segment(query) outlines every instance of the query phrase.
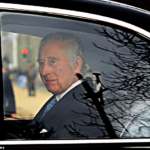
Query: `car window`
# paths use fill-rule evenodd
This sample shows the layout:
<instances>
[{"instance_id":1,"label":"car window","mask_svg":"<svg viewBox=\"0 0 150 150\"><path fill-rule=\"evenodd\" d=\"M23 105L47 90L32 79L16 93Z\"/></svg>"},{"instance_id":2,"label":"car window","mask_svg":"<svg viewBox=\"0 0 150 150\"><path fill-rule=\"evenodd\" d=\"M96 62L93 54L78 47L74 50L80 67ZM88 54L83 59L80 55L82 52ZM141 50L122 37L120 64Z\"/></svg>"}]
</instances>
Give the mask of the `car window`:
<instances>
[{"instance_id":1,"label":"car window","mask_svg":"<svg viewBox=\"0 0 150 150\"><path fill-rule=\"evenodd\" d=\"M30 14L3 12L1 16L1 43L2 47L1 51L2 61L3 85L3 92L4 94L3 103L5 119L11 118L28 119L33 119L45 104L56 94L59 101L50 111L56 115L60 113L57 125L60 124L65 120L64 130L74 135L79 134L79 137L89 137L85 130L90 130L95 132L90 134L93 138L102 138L117 137L121 138L128 137L150 137L148 130L149 122L148 116L145 110L149 110L149 75L150 63L149 65L150 52L149 39L139 33L126 28L111 24L98 21L51 16L33 15ZM67 97L67 93L64 89L67 87L73 89L70 82L78 79L82 79L82 88L84 92L77 95L76 91L72 92L71 96ZM72 44L66 46L65 44L61 45L59 34L63 34L63 40L65 40L65 35L77 37L80 44L76 45L70 40ZM67 60L61 57L58 49L64 50L73 49L80 46L83 51L76 52L78 57L74 60L75 54L69 52L63 55ZM72 66L76 67L76 77L72 78ZM65 113L70 120L66 120L63 114L65 109L70 113ZM67 105L64 105L61 100L66 98ZM56 33L57 37L53 37L48 35ZM46 41L41 41L46 35L47 37ZM54 108L59 110L56 114ZM51 43L47 43L51 37ZM58 41L55 46L54 41ZM64 63L69 60L69 64ZM69 65L71 69L66 69ZM61 131L61 125L58 127ZM56 79L58 83L56 87ZM77 85L73 86L77 89ZM54 119L54 124L57 122ZM76 64L75 66L70 64Z\"/></svg>"}]
</instances>

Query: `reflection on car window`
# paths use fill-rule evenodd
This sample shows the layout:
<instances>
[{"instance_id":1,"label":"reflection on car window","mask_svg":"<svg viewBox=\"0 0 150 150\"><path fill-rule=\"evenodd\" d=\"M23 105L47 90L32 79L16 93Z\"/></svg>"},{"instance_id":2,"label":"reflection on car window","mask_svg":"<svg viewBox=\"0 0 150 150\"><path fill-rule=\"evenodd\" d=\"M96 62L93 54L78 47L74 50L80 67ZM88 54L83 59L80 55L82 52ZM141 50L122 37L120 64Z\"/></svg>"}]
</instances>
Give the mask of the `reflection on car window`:
<instances>
[{"instance_id":1,"label":"reflection on car window","mask_svg":"<svg viewBox=\"0 0 150 150\"><path fill-rule=\"evenodd\" d=\"M149 131L149 119L147 114L149 109L149 74L150 67L149 63L150 53L149 40L134 32L123 28L102 23L98 24L59 18L10 13L3 13L2 18L2 63L4 102L4 112L5 118L9 117L23 119L32 119L31 123L27 127L27 138L39 139L90 138L99 138L150 137Z\"/></svg>"}]
</instances>

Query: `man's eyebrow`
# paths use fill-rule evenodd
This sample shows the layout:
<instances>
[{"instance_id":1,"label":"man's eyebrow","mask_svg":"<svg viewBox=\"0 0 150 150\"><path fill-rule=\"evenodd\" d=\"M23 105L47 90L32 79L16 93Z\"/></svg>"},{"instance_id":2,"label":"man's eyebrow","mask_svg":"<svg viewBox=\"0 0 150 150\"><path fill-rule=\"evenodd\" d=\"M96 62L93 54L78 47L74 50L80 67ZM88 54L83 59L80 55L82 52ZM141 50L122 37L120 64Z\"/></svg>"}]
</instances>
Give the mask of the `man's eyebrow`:
<instances>
[{"instance_id":1,"label":"man's eyebrow","mask_svg":"<svg viewBox=\"0 0 150 150\"><path fill-rule=\"evenodd\" d=\"M37 63L38 62L43 60L44 62L44 59L37 59Z\"/></svg>"},{"instance_id":2,"label":"man's eyebrow","mask_svg":"<svg viewBox=\"0 0 150 150\"><path fill-rule=\"evenodd\" d=\"M54 56L49 57L47 58L50 59L56 60L58 59ZM44 59L37 59L37 63L38 62L43 60L44 62Z\"/></svg>"},{"instance_id":3,"label":"man's eyebrow","mask_svg":"<svg viewBox=\"0 0 150 150\"><path fill-rule=\"evenodd\" d=\"M47 58L50 59L56 60L58 59L54 56L49 57Z\"/></svg>"}]
</instances>

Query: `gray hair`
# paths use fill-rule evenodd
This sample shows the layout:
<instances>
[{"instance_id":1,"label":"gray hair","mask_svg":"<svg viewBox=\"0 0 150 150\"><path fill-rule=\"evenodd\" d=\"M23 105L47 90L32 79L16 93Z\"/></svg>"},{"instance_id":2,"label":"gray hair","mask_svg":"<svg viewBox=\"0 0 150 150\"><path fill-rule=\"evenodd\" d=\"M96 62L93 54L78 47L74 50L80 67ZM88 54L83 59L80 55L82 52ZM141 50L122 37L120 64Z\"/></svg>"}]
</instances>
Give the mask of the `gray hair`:
<instances>
[{"instance_id":1,"label":"gray hair","mask_svg":"<svg viewBox=\"0 0 150 150\"><path fill-rule=\"evenodd\" d=\"M85 61L84 50L84 48L83 48L81 39L80 39L72 34L68 33L58 32L53 33L49 34L42 39L40 43L39 51L39 55L41 50L47 43L47 42L52 41L62 41L65 45L66 52L65 54L68 59L69 62L72 67L76 61L78 56L81 57L83 62L81 72L83 76L84 76L87 71L86 68L87 65Z\"/></svg>"}]
</instances>

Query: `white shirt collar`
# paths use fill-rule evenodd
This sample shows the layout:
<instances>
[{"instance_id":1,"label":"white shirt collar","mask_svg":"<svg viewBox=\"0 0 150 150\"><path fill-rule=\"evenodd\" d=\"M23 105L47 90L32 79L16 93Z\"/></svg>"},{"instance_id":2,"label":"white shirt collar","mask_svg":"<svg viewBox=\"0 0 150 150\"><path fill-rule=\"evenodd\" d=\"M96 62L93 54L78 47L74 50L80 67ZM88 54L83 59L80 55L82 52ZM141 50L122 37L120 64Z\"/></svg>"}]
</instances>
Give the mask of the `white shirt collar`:
<instances>
[{"instance_id":1,"label":"white shirt collar","mask_svg":"<svg viewBox=\"0 0 150 150\"><path fill-rule=\"evenodd\" d=\"M68 92L75 87L83 82L83 80L79 80L73 84L64 92L56 96L57 101L58 101Z\"/></svg>"}]
</instances>

